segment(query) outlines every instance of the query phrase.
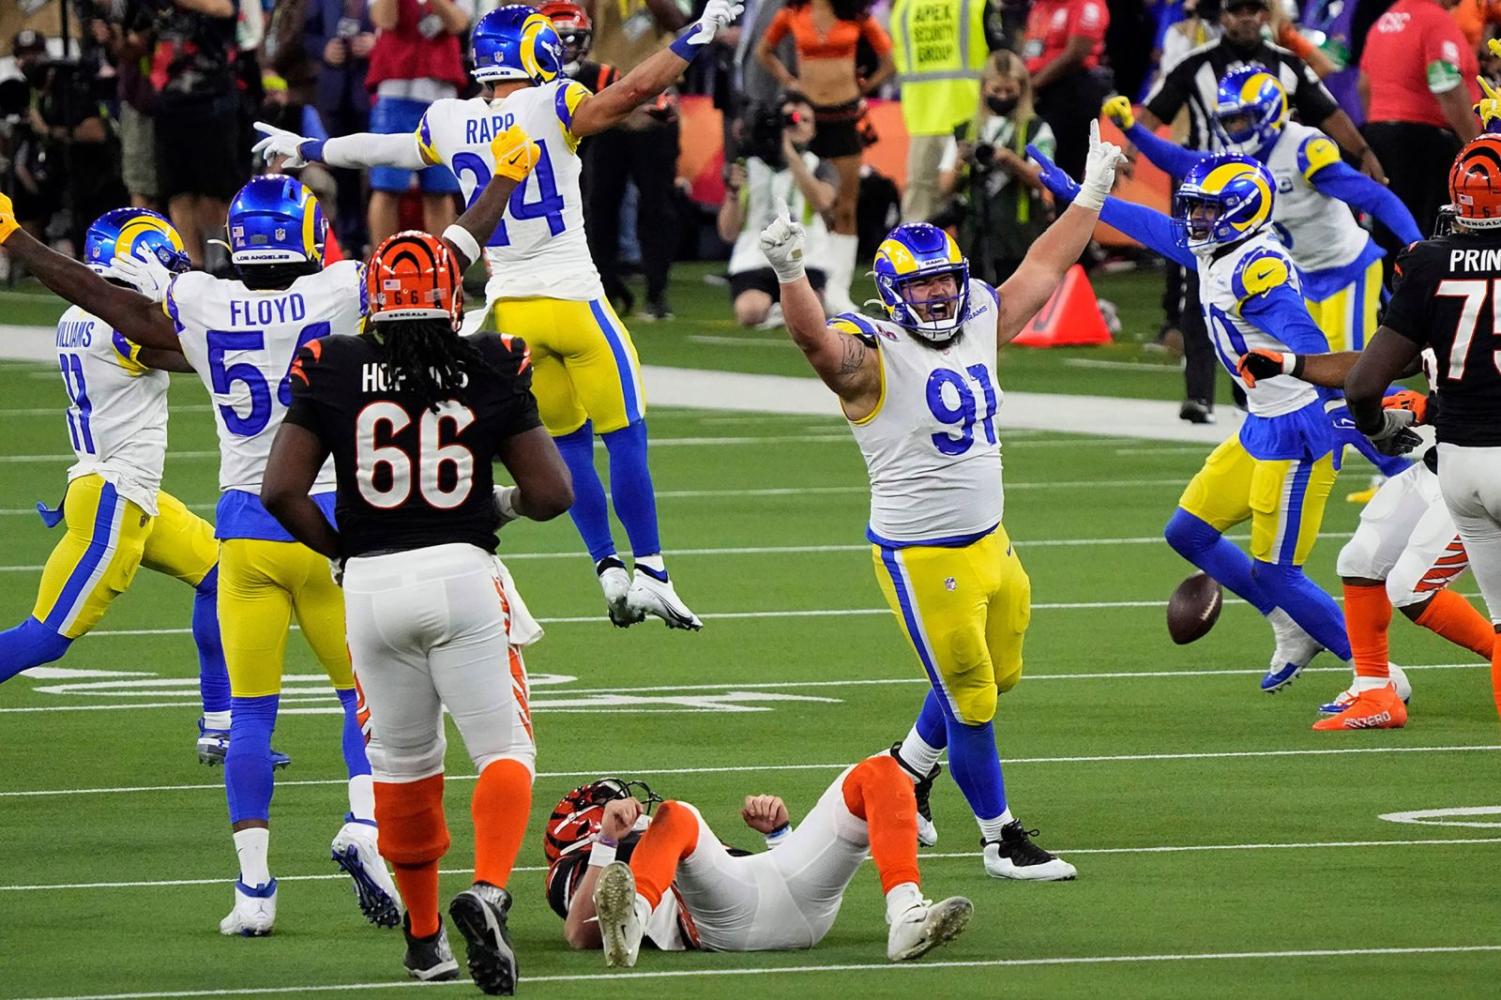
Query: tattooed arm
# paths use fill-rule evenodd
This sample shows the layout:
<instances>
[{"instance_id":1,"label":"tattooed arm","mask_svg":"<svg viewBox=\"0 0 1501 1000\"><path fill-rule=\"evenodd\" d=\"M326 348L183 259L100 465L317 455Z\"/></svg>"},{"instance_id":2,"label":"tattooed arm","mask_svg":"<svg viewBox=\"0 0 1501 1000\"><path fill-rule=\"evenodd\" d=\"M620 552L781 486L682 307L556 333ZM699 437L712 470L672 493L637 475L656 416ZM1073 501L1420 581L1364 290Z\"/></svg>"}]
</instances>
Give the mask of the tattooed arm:
<instances>
[{"instance_id":1,"label":"tattooed arm","mask_svg":"<svg viewBox=\"0 0 1501 1000\"><path fill-rule=\"evenodd\" d=\"M824 383L839 396L845 415L852 420L860 420L873 412L879 402L882 384L881 364L878 350L868 344L851 320L840 318L827 320L820 301L804 275L781 283L780 293L786 326L794 341Z\"/></svg>"}]
</instances>

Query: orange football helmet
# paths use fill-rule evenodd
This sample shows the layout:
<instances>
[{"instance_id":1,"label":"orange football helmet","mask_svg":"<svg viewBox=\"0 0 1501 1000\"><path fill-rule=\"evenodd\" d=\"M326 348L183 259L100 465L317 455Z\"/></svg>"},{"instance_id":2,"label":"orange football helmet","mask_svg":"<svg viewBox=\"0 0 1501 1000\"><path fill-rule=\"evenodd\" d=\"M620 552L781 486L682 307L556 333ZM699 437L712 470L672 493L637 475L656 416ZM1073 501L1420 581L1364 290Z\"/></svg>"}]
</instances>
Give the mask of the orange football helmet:
<instances>
[{"instance_id":1,"label":"orange football helmet","mask_svg":"<svg viewBox=\"0 0 1501 1000\"><path fill-rule=\"evenodd\" d=\"M366 286L370 321L377 323L389 321L421 319L447 319L457 331L462 319L462 275L457 261L444 240L421 231L402 231L388 238L373 253L367 267Z\"/></svg>"},{"instance_id":2,"label":"orange football helmet","mask_svg":"<svg viewBox=\"0 0 1501 1000\"><path fill-rule=\"evenodd\" d=\"M1456 221L1464 227L1474 229L1501 227L1501 135L1483 134L1467 143L1455 159L1449 175L1449 191Z\"/></svg>"}]
</instances>

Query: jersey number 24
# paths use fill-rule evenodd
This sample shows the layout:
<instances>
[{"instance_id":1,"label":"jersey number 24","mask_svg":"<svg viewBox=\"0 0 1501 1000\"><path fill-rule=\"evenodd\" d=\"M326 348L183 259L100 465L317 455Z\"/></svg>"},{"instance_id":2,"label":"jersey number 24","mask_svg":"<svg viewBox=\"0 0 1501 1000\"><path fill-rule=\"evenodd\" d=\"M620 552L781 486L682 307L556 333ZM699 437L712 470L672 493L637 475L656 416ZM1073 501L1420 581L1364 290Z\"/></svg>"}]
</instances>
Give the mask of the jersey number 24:
<instances>
[{"instance_id":1,"label":"jersey number 24","mask_svg":"<svg viewBox=\"0 0 1501 1000\"><path fill-rule=\"evenodd\" d=\"M527 180L514 189L508 203L507 212L515 220L546 219L551 236L558 236L566 228L563 216L564 200L556 185L555 174L546 143L539 140L540 156ZM477 154L466 151L454 154L452 164L455 175L472 174L475 182L474 193L467 202L471 205L491 179L492 173L487 163ZM491 246L509 246L511 241L505 222L501 220L487 244ZM526 195L535 180L536 199L528 202Z\"/></svg>"}]
</instances>

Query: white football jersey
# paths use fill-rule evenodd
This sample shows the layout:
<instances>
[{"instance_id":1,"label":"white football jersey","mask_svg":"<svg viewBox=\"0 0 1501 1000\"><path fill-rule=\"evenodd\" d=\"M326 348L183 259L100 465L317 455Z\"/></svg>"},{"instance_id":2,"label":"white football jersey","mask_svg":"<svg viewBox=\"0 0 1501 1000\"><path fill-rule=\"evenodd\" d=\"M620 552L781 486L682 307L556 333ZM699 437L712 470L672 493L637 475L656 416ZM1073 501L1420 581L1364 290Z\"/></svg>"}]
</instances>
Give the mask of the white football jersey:
<instances>
[{"instance_id":1,"label":"white football jersey","mask_svg":"<svg viewBox=\"0 0 1501 1000\"><path fill-rule=\"evenodd\" d=\"M882 395L872 416L849 423L865 459L871 483L871 509L868 536L873 543L924 544L982 536L1001 522L1003 514L1002 463L996 417L1003 398L995 375L998 299L995 290L980 280L971 280L962 334L941 349L922 342L895 323L842 314L830 323L841 332L874 340L882 370Z\"/></svg>"},{"instance_id":2,"label":"white football jersey","mask_svg":"<svg viewBox=\"0 0 1501 1000\"><path fill-rule=\"evenodd\" d=\"M177 326L184 355L199 374L213 401L220 445L220 490L243 490L258 495L271 446L292 399L288 375L300 346L331 333L358 334L365 309L364 267L356 261L340 261L281 290L251 290L238 281L192 272L175 277L169 287L164 307ZM336 488L332 458L323 466L311 493L325 493Z\"/></svg>"},{"instance_id":3,"label":"white football jersey","mask_svg":"<svg viewBox=\"0 0 1501 1000\"><path fill-rule=\"evenodd\" d=\"M1279 416L1298 410L1319 399L1316 389L1308 383L1286 374L1258 381L1251 387L1235 372L1240 358L1256 348L1288 353L1292 350L1282 341L1241 316L1240 307L1247 298L1281 284L1289 284L1302 300L1297 269L1280 241L1269 228L1219 258L1197 258L1202 309L1209 334L1224 367L1246 392L1249 413L1263 417Z\"/></svg>"},{"instance_id":4,"label":"white football jersey","mask_svg":"<svg viewBox=\"0 0 1501 1000\"><path fill-rule=\"evenodd\" d=\"M487 299L539 297L585 301L603 297L603 288L588 248L580 187L581 161L577 153L578 140L568 130L574 110L591 92L576 81L561 80L520 89L501 99L453 99L434 102L425 113L415 138L426 161L446 164L457 177L467 205L491 179L495 166L490 146L497 134L517 124L542 148L541 157L524 183L517 187L485 251L490 273Z\"/></svg>"},{"instance_id":5,"label":"white football jersey","mask_svg":"<svg viewBox=\"0 0 1501 1000\"><path fill-rule=\"evenodd\" d=\"M68 471L69 480L96 473L152 516L157 515L156 499L162 478L167 439L169 374L142 365L138 359L140 348L123 337L106 322L74 305L65 312L57 325L56 342L59 368L70 403L66 411L68 433L77 461Z\"/></svg>"},{"instance_id":6,"label":"white football jersey","mask_svg":"<svg viewBox=\"0 0 1501 1000\"><path fill-rule=\"evenodd\" d=\"M1289 121L1271 151L1266 164L1277 182L1273 213L1274 226L1297 266L1307 273L1348 266L1361 257L1370 241L1370 236L1358 223L1347 205L1318 191L1309 178L1320 169L1340 159L1338 148L1321 130Z\"/></svg>"}]
</instances>

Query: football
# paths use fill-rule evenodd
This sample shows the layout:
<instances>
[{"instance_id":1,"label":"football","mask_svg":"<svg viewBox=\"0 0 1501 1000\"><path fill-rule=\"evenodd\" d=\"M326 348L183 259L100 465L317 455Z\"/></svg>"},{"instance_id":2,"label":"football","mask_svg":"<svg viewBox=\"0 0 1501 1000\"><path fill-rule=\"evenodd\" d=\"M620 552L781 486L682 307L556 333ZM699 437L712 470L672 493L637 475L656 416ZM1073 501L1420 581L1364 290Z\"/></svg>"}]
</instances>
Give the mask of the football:
<instances>
[{"instance_id":1,"label":"football","mask_svg":"<svg viewBox=\"0 0 1501 1000\"><path fill-rule=\"evenodd\" d=\"M1223 603L1222 589L1216 581L1202 571L1185 579L1172 593L1167 608L1167 624L1169 633L1174 642L1181 645L1193 642L1201 638L1211 630L1218 619Z\"/></svg>"}]
</instances>

